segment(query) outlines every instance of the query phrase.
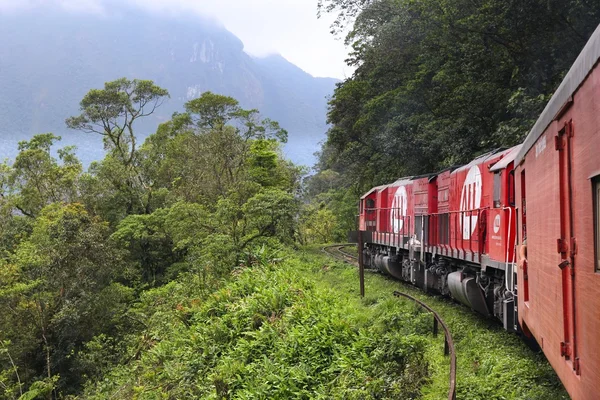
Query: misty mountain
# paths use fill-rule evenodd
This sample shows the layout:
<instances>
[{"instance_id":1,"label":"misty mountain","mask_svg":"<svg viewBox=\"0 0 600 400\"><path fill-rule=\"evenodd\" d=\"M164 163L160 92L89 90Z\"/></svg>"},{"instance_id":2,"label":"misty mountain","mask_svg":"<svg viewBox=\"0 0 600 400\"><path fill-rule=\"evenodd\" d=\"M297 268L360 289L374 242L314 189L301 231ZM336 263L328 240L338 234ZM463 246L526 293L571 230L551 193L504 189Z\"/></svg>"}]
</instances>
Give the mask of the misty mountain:
<instances>
[{"instance_id":1,"label":"misty mountain","mask_svg":"<svg viewBox=\"0 0 600 400\"><path fill-rule=\"evenodd\" d=\"M237 98L244 108L258 108L263 115L279 122L289 133L289 141L285 148L286 155L297 163L312 165L319 141L325 137L327 96L331 95L337 80L329 78L315 78L278 55L259 58L245 54L243 44L237 37L215 22L194 16L163 16L130 9L116 11L110 15L76 14L49 8L38 8L32 11L0 16L0 159L15 157L18 140L28 139L35 133L50 132L63 136L61 146L75 144L81 159L86 163L103 157L101 139L93 135L68 130L64 123L65 118L78 114L78 103L89 89L102 87L104 82L123 77L155 80L158 85L169 90L171 97L156 113L135 128L141 139L153 133L159 123L168 120L174 111L182 111L184 103L208 90Z\"/></svg>"}]
</instances>

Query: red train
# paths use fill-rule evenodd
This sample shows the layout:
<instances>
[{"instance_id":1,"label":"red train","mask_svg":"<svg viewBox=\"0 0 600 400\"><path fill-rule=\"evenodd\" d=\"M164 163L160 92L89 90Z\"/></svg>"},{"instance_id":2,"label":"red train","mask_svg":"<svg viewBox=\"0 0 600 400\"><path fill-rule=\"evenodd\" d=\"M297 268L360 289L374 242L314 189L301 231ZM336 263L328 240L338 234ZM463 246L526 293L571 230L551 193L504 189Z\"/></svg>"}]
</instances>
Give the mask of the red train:
<instances>
[{"instance_id":1,"label":"red train","mask_svg":"<svg viewBox=\"0 0 600 400\"><path fill-rule=\"evenodd\" d=\"M445 294L487 316L498 318L508 331L518 331L535 338L573 399L600 399L600 64L600 26L595 32L539 118L523 144L506 150L497 150L481 156L466 165L423 176L401 178L392 184L375 187L361 197L359 227L363 251L363 264L409 282L425 290ZM524 244L525 259L518 263L519 251Z\"/></svg>"}]
</instances>

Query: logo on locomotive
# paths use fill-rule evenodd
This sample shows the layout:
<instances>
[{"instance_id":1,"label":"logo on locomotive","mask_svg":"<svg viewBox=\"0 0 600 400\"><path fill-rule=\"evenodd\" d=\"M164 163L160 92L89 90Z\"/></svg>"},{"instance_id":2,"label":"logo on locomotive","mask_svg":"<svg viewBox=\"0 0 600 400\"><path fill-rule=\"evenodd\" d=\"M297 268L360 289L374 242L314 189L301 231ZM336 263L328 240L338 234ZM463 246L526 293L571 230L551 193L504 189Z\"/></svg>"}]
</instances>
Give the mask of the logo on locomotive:
<instances>
[{"instance_id":1,"label":"logo on locomotive","mask_svg":"<svg viewBox=\"0 0 600 400\"><path fill-rule=\"evenodd\" d=\"M404 217L406 216L408 199L407 192L405 186L400 186L396 191L393 198L390 215L390 219L392 227L394 233L399 233L403 228Z\"/></svg>"},{"instance_id":2,"label":"logo on locomotive","mask_svg":"<svg viewBox=\"0 0 600 400\"><path fill-rule=\"evenodd\" d=\"M471 212L471 210L476 210L480 207L482 194L482 180L479 167L477 165L470 168L463 186L460 203L460 211L464 212L459 220L461 225L463 239L469 240L476 229L478 220L477 212Z\"/></svg>"},{"instance_id":3,"label":"logo on locomotive","mask_svg":"<svg viewBox=\"0 0 600 400\"><path fill-rule=\"evenodd\" d=\"M495 217L493 224L493 230L496 235L500 230L501 222L501 218L499 214Z\"/></svg>"}]
</instances>

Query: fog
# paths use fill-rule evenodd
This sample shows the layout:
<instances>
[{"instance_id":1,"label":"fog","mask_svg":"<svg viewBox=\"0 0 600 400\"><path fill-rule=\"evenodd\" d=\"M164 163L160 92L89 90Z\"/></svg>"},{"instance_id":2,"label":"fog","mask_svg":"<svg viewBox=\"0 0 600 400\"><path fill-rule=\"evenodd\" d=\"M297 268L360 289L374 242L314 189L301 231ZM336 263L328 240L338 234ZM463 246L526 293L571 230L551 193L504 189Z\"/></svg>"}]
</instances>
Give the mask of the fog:
<instances>
[{"instance_id":1,"label":"fog","mask_svg":"<svg viewBox=\"0 0 600 400\"><path fill-rule=\"evenodd\" d=\"M68 12L91 13L103 14L108 16L124 4L155 12L166 13L192 13L215 18L244 42L246 52L257 57L277 52L290 61L314 76L328 76L342 79L351 75L352 69L344 64L348 53L341 38L336 38L329 33L329 26L333 19L330 15L317 20L317 0L119 0L0 0L0 13L9 13L22 12L31 8L47 6L59 7Z\"/></svg>"}]
</instances>

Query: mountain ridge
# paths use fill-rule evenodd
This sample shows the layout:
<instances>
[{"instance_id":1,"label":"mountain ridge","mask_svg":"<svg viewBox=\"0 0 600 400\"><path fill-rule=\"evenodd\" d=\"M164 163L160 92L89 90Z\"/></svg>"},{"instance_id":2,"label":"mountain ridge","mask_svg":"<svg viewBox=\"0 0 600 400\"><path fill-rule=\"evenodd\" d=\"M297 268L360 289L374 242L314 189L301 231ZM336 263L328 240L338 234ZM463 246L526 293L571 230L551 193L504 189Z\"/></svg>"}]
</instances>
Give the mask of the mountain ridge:
<instances>
[{"instance_id":1,"label":"mountain ridge","mask_svg":"<svg viewBox=\"0 0 600 400\"><path fill-rule=\"evenodd\" d=\"M86 164L103 156L101 138L67 130L63 119L78 114L78 103L88 90L102 87L104 82L123 77L154 80L156 84L169 90L172 98L153 115L137 127L141 140L154 131L159 123L168 120L173 112L183 110L183 104L207 90L236 98L244 108L257 108L263 115L279 122L289 133L289 141L283 152L294 162L310 166L314 161L313 153L318 150L318 142L325 137L327 100L338 80L333 78L316 78L286 60L279 54L257 57L245 53L243 42L221 25L206 18L189 16L162 16L149 12L126 9L114 15L75 14L53 10L41 10L0 15L0 69L0 159L15 157L17 142L38 133L51 131L64 138L62 145L75 145L79 148L78 155Z\"/></svg>"}]
</instances>

